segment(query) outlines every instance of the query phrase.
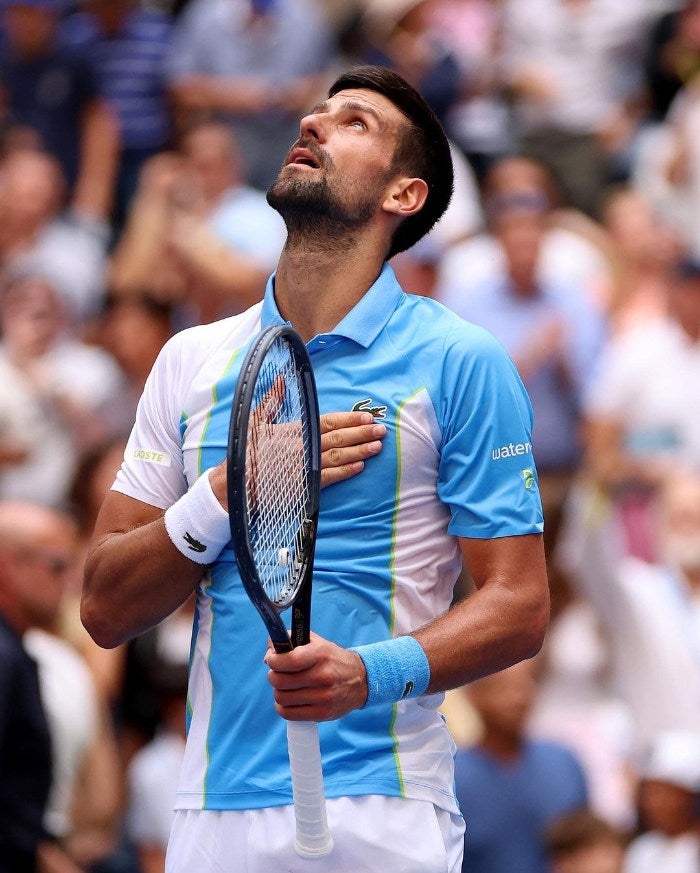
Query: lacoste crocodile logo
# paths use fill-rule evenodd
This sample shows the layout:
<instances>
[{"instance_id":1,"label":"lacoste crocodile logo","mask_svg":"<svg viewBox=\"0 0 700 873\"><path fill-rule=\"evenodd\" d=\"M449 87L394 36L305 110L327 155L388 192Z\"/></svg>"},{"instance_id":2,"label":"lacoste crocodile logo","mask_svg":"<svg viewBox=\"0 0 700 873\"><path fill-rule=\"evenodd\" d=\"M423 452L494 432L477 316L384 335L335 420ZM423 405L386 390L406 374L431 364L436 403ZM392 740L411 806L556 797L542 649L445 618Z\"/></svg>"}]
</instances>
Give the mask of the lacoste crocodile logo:
<instances>
[{"instance_id":1,"label":"lacoste crocodile logo","mask_svg":"<svg viewBox=\"0 0 700 873\"><path fill-rule=\"evenodd\" d=\"M202 553L206 551L207 546L195 539L192 535L185 531L184 537L183 537L188 544L188 547L195 552Z\"/></svg>"},{"instance_id":2,"label":"lacoste crocodile logo","mask_svg":"<svg viewBox=\"0 0 700 873\"><path fill-rule=\"evenodd\" d=\"M367 411L376 419L386 419L387 406L381 405L372 406L373 402L371 398L366 398L355 403L352 408L352 411Z\"/></svg>"}]
</instances>

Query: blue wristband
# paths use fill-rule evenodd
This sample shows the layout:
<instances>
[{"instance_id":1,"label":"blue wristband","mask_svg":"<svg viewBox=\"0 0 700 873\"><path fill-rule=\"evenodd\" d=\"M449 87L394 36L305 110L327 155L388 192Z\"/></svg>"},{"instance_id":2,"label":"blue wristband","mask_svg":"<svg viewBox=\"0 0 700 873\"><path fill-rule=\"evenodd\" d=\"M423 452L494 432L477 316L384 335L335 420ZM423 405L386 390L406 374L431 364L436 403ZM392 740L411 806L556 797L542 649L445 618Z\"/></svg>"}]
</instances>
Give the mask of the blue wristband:
<instances>
[{"instance_id":1,"label":"blue wristband","mask_svg":"<svg viewBox=\"0 0 700 873\"><path fill-rule=\"evenodd\" d=\"M424 693L430 681L430 666L426 655L418 640L411 636L402 636L387 640L352 648L361 658L364 664L367 676L368 696L364 708L385 703L394 703L400 700L418 696Z\"/></svg>"}]
</instances>

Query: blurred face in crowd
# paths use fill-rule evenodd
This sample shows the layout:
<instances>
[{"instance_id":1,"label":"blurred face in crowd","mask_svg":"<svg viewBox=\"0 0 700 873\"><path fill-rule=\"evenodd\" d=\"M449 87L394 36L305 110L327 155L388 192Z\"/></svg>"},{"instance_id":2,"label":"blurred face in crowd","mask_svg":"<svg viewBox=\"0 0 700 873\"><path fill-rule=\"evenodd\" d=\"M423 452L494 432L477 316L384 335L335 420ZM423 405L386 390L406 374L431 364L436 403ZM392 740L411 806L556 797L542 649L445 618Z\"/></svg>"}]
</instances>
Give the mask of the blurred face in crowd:
<instances>
[{"instance_id":1,"label":"blurred face in crowd","mask_svg":"<svg viewBox=\"0 0 700 873\"><path fill-rule=\"evenodd\" d=\"M35 504L6 501L0 503L0 598L6 603L11 602L17 625L22 629L32 626L50 628L57 617L75 557L76 539L75 526L69 517L48 508Z\"/></svg>"},{"instance_id":2,"label":"blurred face in crowd","mask_svg":"<svg viewBox=\"0 0 700 873\"><path fill-rule=\"evenodd\" d=\"M224 125L212 123L196 128L183 139L182 150L186 160L186 169L191 172L193 182L198 188L207 203L215 202L227 189L238 183L240 177L239 158L232 133Z\"/></svg>"},{"instance_id":3,"label":"blurred face in crowd","mask_svg":"<svg viewBox=\"0 0 700 873\"><path fill-rule=\"evenodd\" d=\"M9 222L10 226L28 230L36 229L59 211L63 195L63 183L60 168L54 159L41 151L25 150L11 153L5 160L0 170L0 213L4 222Z\"/></svg>"},{"instance_id":4,"label":"blurred face in crowd","mask_svg":"<svg viewBox=\"0 0 700 873\"><path fill-rule=\"evenodd\" d=\"M2 24L9 44L13 51L21 57L29 58L43 55L53 44L56 32L58 21L57 13L53 9L15 2L4 9L2 15Z\"/></svg>"},{"instance_id":5,"label":"blurred face in crowd","mask_svg":"<svg viewBox=\"0 0 700 873\"><path fill-rule=\"evenodd\" d=\"M145 380L153 365L158 354L170 335L171 329L168 317L163 314L154 312L144 303L139 300L127 298L116 302L109 308L102 325L101 340L106 349L113 355L124 370L134 381Z\"/></svg>"},{"instance_id":6,"label":"blurred face in crowd","mask_svg":"<svg viewBox=\"0 0 700 873\"><path fill-rule=\"evenodd\" d=\"M689 472L685 475L674 476L666 485L661 495L660 517L660 528L663 557L669 564L689 573L700 573L700 476Z\"/></svg>"},{"instance_id":7,"label":"blurred face in crowd","mask_svg":"<svg viewBox=\"0 0 700 873\"><path fill-rule=\"evenodd\" d=\"M676 279L672 286L670 300L670 311L684 330L693 341L700 340L700 269L698 269L697 274Z\"/></svg>"},{"instance_id":8,"label":"blurred face in crowd","mask_svg":"<svg viewBox=\"0 0 700 873\"><path fill-rule=\"evenodd\" d=\"M696 811L698 800L697 796L685 788L667 782L652 780L645 780L640 784L638 805L643 824L649 829L658 831L668 836L673 837L684 833L698 824Z\"/></svg>"},{"instance_id":9,"label":"blurred face in crowd","mask_svg":"<svg viewBox=\"0 0 700 873\"><path fill-rule=\"evenodd\" d=\"M534 701L537 686L535 667L532 661L525 661L493 675L481 679L467 687L469 698L478 712L487 732L495 734L516 744L521 736Z\"/></svg>"},{"instance_id":10,"label":"blurred face in crowd","mask_svg":"<svg viewBox=\"0 0 700 873\"><path fill-rule=\"evenodd\" d=\"M539 261L546 230L545 217L540 213L514 210L503 214L493 224L493 232L500 243L506 260L508 274L515 292L520 295L527 296L537 293L538 282L537 275Z\"/></svg>"},{"instance_id":11,"label":"blurred face in crowd","mask_svg":"<svg viewBox=\"0 0 700 873\"><path fill-rule=\"evenodd\" d=\"M555 860L552 866L552 873L621 873L625 853L623 847L617 843L612 841L590 846L583 847L559 859Z\"/></svg>"},{"instance_id":12,"label":"blurred face in crowd","mask_svg":"<svg viewBox=\"0 0 700 873\"><path fill-rule=\"evenodd\" d=\"M679 257L680 247L678 238L654 211L648 200L639 193L632 190L625 190L617 193L611 197L606 206L604 216L604 223L615 249L623 258L631 263L654 268L669 267Z\"/></svg>"},{"instance_id":13,"label":"blurred face in crowd","mask_svg":"<svg viewBox=\"0 0 700 873\"><path fill-rule=\"evenodd\" d=\"M41 277L29 277L16 280L8 284L0 295L0 327L5 345L13 358L24 360L40 356L46 353L58 337L63 324L62 309L58 295L54 287Z\"/></svg>"}]
</instances>

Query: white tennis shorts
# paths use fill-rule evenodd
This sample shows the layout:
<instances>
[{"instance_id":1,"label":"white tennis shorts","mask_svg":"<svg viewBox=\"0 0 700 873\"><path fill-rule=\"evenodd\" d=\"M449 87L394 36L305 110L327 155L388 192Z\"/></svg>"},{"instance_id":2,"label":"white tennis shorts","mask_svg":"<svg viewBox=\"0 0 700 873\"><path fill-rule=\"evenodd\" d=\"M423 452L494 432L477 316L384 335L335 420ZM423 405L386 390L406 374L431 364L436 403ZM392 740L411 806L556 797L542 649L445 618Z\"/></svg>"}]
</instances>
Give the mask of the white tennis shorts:
<instances>
[{"instance_id":1,"label":"white tennis shorts","mask_svg":"<svg viewBox=\"0 0 700 873\"><path fill-rule=\"evenodd\" d=\"M181 810L175 812L165 867L166 873L461 873L465 825L462 817L436 807L429 802L386 796L368 795L327 800L327 817L334 841L333 851L323 858L303 859L296 852L294 846L294 815L292 805L242 811Z\"/></svg>"}]
</instances>

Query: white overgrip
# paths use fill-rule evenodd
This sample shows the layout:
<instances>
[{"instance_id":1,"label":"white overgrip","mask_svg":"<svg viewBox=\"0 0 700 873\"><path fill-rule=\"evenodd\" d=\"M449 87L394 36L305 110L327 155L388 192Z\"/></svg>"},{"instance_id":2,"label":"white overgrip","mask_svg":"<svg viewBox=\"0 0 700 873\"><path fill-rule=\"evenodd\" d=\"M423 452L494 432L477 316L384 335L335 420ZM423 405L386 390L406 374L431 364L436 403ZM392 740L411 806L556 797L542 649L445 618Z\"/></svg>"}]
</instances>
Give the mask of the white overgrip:
<instances>
[{"instance_id":1,"label":"white overgrip","mask_svg":"<svg viewBox=\"0 0 700 873\"><path fill-rule=\"evenodd\" d=\"M299 722L287 721L288 745L296 823L296 838L295 847L298 854L306 858L316 858L326 856L333 849L333 841L327 822L318 728L316 722Z\"/></svg>"}]
</instances>

